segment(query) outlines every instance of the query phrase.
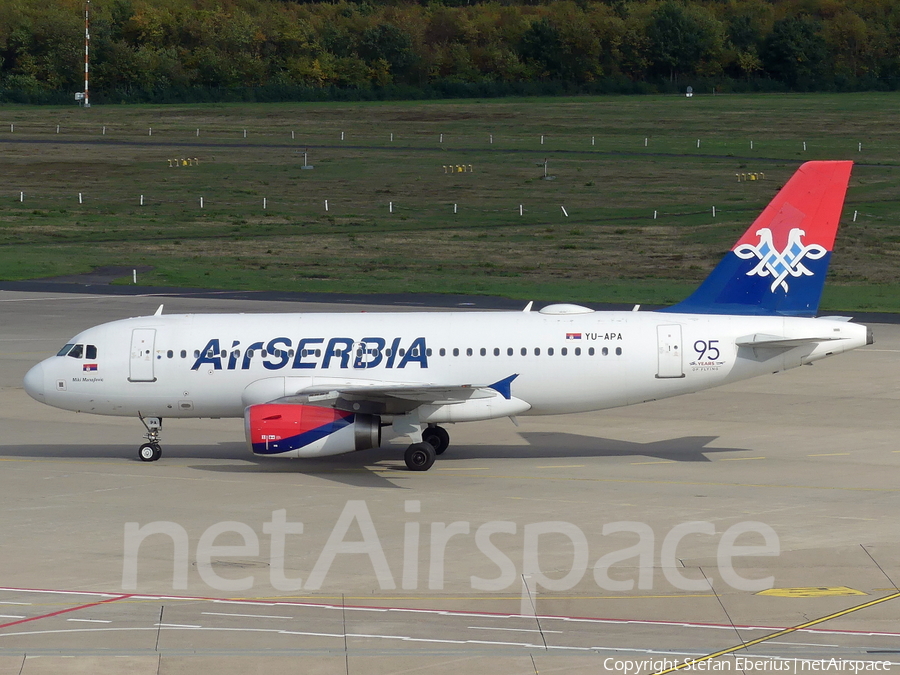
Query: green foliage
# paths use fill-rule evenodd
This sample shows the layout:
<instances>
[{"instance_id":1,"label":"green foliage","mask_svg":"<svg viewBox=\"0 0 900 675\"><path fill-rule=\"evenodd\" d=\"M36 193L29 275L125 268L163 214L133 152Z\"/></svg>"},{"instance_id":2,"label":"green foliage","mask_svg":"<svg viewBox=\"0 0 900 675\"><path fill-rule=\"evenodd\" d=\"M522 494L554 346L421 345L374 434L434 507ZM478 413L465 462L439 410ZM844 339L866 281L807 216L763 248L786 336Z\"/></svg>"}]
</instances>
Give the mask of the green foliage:
<instances>
[{"instance_id":1,"label":"green foliage","mask_svg":"<svg viewBox=\"0 0 900 675\"><path fill-rule=\"evenodd\" d=\"M893 89L900 86L900 11L892 0L729 0L545 0L477 2L473 0L290 2L279 0L112 0L92 5L91 88L95 102L378 98L452 96L497 96L526 93L671 91L686 83L702 89ZM80 0L10 0L0 4L0 100L42 102L70 100L73 92L82 89L83 6Z\"/></svg>"}]
</instances>

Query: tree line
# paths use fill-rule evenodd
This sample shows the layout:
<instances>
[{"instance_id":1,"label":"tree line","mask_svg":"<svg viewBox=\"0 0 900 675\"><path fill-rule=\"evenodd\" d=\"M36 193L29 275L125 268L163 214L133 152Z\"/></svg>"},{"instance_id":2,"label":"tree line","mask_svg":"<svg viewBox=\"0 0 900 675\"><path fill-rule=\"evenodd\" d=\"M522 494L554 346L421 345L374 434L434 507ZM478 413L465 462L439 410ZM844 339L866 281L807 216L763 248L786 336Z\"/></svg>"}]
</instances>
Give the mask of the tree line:
<instances>
[{"instance_id":1,"label":"tree line","mask_svg":"<svg viewBox=\"0 0 900 675\"><path fill-rule=\"evenodd\" d=\"M278 0L95 0L91 5L91 97L95 101L213 100L234 97L264 99L499 95L519 93L671 91L691 83L696 90L839 90L900 88L900 3L892 0L686 0L429 1L301 2ZM0 7L0 99L27 102L69 101L83 86L84 3L80 0L7 0Z\"/></svg>"}]
</instances>

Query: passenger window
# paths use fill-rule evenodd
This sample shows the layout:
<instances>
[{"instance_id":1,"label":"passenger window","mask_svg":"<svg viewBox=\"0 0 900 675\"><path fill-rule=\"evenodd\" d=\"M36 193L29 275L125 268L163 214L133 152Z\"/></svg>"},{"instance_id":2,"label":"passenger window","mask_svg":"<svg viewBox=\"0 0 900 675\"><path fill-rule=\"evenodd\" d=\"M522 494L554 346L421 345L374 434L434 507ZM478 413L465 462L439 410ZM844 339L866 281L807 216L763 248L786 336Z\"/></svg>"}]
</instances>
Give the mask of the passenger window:
<instances>
[{"instance_id":1,"label":"passenger window","mask_svg":"<svg viewBox=\"0 0 900 675\"><path fill-rule=\"evenodd\" d=\"M426 356L430 357L431 355L432 357L432 350L431 348L427 348L425 352Z\"/></svg>"},{"instance_id":2,"label":"passenger window","mask_svg":"<svg viewBox=\"0 0 900 675\"><path fill-rule=\"evenodd\" d=\"M603 356L607 356L609 352L608 349L609 348L603 347L602 350L602 354Z\"/></svg>"},{"instance_id":3,"label":"passenger window","mask_svg":"<svg viewBox=\"0 0 900 675\"><path fill-rule=\"evenodd\" d=\"M540 352L541 352L540 348L535 348L534 351L534 355L536 356L540 356Z\"/></svg>"},{"instance_id":4,"label":"passenger window","mask_svg":"<svg viewBox=\"0 0 900 675\"><path fill-rule=\"evenodd\" d=\"M171 359L174 355L174 353L172 350L168 350L167 353L167 358ZM89 358L91 358L90 356Z\"/></svg>"},{"instance_id":5,"label":"passenger window","mask_svg":"<svg viewBox=\"0 0 900 675\"><path fill-rule=\"evenodd\" d=\"M97 358L97 347L93 345L86 345L86 358L92 360Z\"/></svg>"},{"instance_id":6,"label":"passenger window","mask_svg":"<svg viewBox=\"0 0 900 675\"><path fill-rule=\"evenodd\" d=\"M67 356L74 358L82 358L83 354L83 345L79 344L75 346L68 352Z\"/></svg>"},{"instance_id":7,"label":"passenger window","mask_svg":"<svg viewBox=\"0 0 900 675\"><path fill-rule=\"evenodd\" d=\"M481 356L485 356L486 354L486 349L482 347L480 350L480 354Z\"/></svg>"},{"instance_id":8,"label":"passenger window","mask_svg":"<svg viewBox=\"0 0 900 675\"><path fill-rule=\"evenodd\" d=\"M548 355L552 356L553 354L554 356L554 348L550 347L552 348L548 348Z\"/></svg>"},{"instance_id":9,"label":"passenger window","mask_svg":"<svg viewBox=\"0 0 900 675\"><path fill-rule=\"evenodd\" d=\"M75 345L70 343L70 344L63 345L65 346L58 352L57 356L65 356L74 346Z\"/></svg>"},{"instance_id":10,"label":"passenger window","mask_svg":"<svg viewBox=\"0 0 900 675\"><path fill-rule=\"evenodd\" d=\"M439 352L440 356L444 356L446 355L446 351L445 348L441 348Z\"/></svg>"},{"instance_id":11,"label":"passenger window","mask_svg":"<svg viewBox=\"0 0 900 675\"><path fill-rule=\"evenodd\" d=\"M453 351L453 356L459 356L459 350L458 348L454 348Z\"/></svg>"},{"instance_id":12,"label":"passenger window","mask_svg":"<svg viewBox=\"0 0 900 675\"><path fill-rule=\"evenodd\" d=\"M622 355L622 349L621 347L617 347L616 350L616 355L618 356Z\"/></svg>"},{"instance_id":13,"label":"passenger window","mask_svg":"<svg viewBox=\"0 0 900 675\"><path fill-rule=\"evenodd\" d=\"M195 350L194 353L194 358L199 358L200 354L199 350Z\"/></svg>"},{"instance_id":14,"label":"passenger window","mask_svg":"<svg viewBox=\"0 0 900 675\"><path fill-rule=\"evenodd\" d=\"M507 351L507 355L509 356L513 356L514 352L513 348L508 348Z\"/></svg>"},{"instance_id":15,"label":"passenger window","mask_svg":"<svg viewBox=\"0 0 900 675\"><path fill-rule=\"evenodd\" d=\"M563 347L565 348L561 348L561 355L566 356L567 354L567 348Z\"/></svg>"},{"instance_id":16,"label":"passenger window","mask_svg":"<svg viewBox=\"0 0 900 675\"><path fill-rule=\"evenodd\" d=\"M466 352L467 356L471 356L473 355L473 351L472 348L467 348Z\"/></svg>"},{"instance_id":17,"label":"passenger window","mask_svg":"<svg viewBox=\"0 0 900 675\"><path fill-rule=\"evenodd\" d=\"M592 346L590 349L589 347L588 353L590 356L594 356L595 354L595 350Z\"/></svg>"},{"instance_id":18,"label":"passenger window","mask_svg":"<svg viewBox=\"0 0 900 675\"><path fill-rule=\"evenodd\" d=\"M526 356L527 354L527 348L523 348L525 347L521 348L521 354L522 356Z\"/></svg>"},{"instance_id":19,"label":"passenger window","mask_svg":"<svg viewBox=\"0 0 900 675\"><path fill-rule=\"evenodd\" d=\"M187 357L187 353L186 350L181 350L180 354L181 358L185 358Z\"/></svg>"},{"instance_id":20,"label":"passenger window","mask_svg":"<svg viewBox=\"0 0 900 675\"><path fill-rule=\"evenodd\" d=\"M580 356L581 354L581 349L580 347L576 347L574 352L576 356Z\"/></svg>"},{"instance_id":21,"label":"passenger window","mask_svg":"<svg viewBox=\"0 0 900 675\"><path fill-rule=\"evenodd\" d=\"M401 348L398 353L400 357L404 357L406 352L407 351L403 348ZM337 355L340 355L340 353L338 350Z\"/></svg>"}]
</instances>

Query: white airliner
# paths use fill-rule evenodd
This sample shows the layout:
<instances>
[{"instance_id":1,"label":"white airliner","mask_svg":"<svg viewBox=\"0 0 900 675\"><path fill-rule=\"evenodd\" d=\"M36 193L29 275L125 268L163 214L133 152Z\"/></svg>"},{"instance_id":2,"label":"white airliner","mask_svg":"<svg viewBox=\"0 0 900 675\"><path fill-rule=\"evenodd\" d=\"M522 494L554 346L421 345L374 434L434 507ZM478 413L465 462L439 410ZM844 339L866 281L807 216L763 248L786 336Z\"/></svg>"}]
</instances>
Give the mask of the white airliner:
<instances>
[{"instance_id":1,"label":"white airliner","mask_svg":"<svg viewBox=\"0 0 900 675\"><path fill-rule=\"evenodd\" d=\"M815 318L853 163L830 161L804 163L694 294L680 304L656 312L600 312L569 304L551 305L537 311L510 312L162 315L119 320L82 331L55 355L34 366L24 378L25 390L37 401L76 412L139 417L148 431L138 456L145 461L158 460L162 418L244 417L249 448L258 455L304 458L341 454L380 446L383 427L412 439L404 458L410 470L428 470L449 445L449 435L441 424L509 417L593 411L680 395L806 364L872 343L871 331L842 317Z\"/></svg>"}]
</instances>

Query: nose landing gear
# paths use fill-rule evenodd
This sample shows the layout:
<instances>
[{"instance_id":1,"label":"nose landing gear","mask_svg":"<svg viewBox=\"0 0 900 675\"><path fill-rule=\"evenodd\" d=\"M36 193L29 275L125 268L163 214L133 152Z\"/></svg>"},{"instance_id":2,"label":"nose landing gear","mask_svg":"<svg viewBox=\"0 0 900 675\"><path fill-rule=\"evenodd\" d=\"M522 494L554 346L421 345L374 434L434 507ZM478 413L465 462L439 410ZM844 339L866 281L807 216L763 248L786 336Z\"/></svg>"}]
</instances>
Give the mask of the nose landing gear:
<instances>
[{"instance_id":1,"label":"nose landing gear","mask_svg":"<svg viewBox=\"0 0 900 675\"><path fill-rule=\"evenodd\" d=\"M159 442L162 424L162 418L156 417L148 417L146 418L139 414L139 418L144 426L147 432L145 436L148 442L141 445L138 452L139 459L145 462L158 461L163 453Z\"/></svg>"}]
</instances>

